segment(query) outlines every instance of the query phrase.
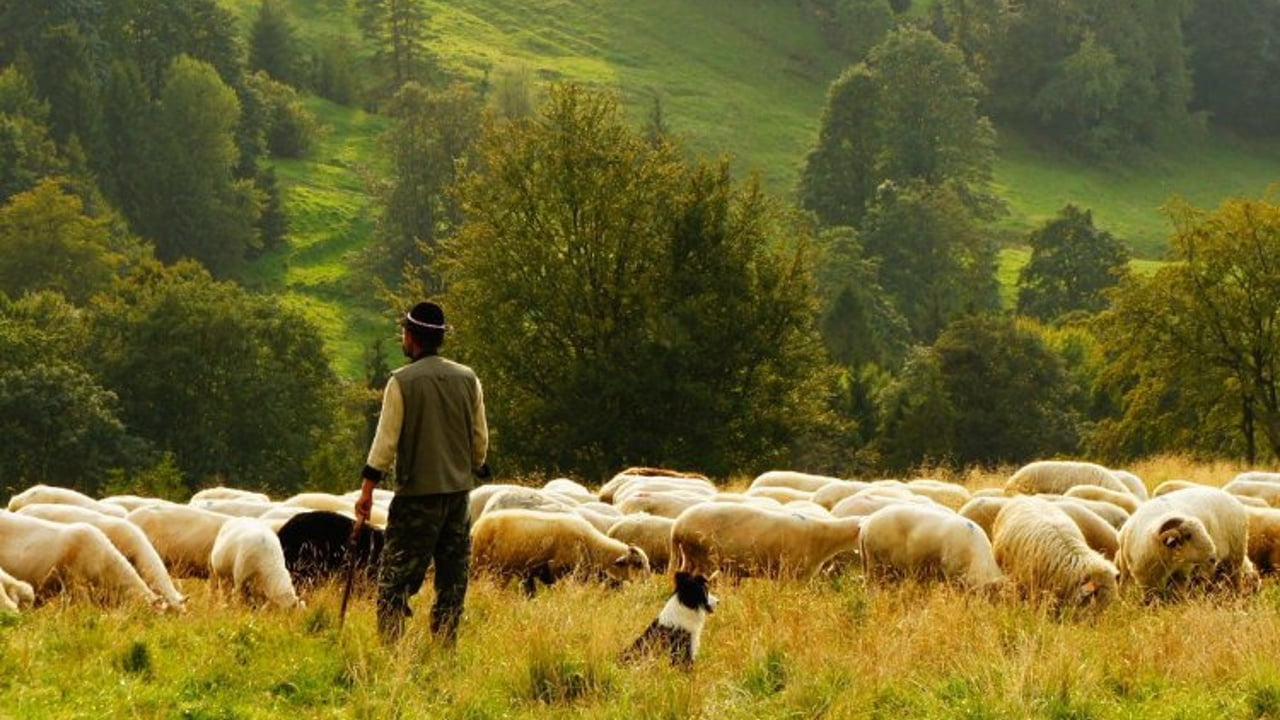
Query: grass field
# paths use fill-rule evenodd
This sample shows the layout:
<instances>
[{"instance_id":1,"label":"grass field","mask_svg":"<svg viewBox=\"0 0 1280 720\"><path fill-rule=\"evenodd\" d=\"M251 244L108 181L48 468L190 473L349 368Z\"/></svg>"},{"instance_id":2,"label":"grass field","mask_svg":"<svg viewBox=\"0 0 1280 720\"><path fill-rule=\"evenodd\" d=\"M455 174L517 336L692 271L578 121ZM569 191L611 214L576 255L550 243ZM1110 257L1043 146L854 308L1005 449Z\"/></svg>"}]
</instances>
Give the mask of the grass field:
<instances>
[{"instance_id":1,"label":"grass field","mask_svg":"<svg viewBox=\"0 0 1280 720\"><path fill-rule=\"evenodd\" d=\"M1204 598L1146 606L1129 592L1101 612L1059 618L1020 602L987 602L945 586L866 587L856 568L807 583L754 579L716 584L721 604L708 623L697 668L687 675L655 662L621 666L614 658L656 614L668 592L667 579L655 576L613 592L592 584L562 582L527 601L517 590L482 579L473 582L457 652L447 653L424 636L424 600L402 645L386 649L376 639L369 595L357 595L344 630L337 629L338 589L330 585L308 595L308 608L294 612L244 609L210 594L203 581L182 581L191 598L186 615L158 615L143 609L103 610L86 604L54 602L21 615L0 615L0 718L180 718L229 720L257 718L797 718L1145 719L1164 720L1275 718L1280 715L1280 582L1267 578L1260 594L1245 598ZM1174 477L1221 485L1242 468L1166 458L1132 466L1150 486ZM974 488L999 484L1006 473L971 473L950 478Z\"/></svg>"}]
</instances>

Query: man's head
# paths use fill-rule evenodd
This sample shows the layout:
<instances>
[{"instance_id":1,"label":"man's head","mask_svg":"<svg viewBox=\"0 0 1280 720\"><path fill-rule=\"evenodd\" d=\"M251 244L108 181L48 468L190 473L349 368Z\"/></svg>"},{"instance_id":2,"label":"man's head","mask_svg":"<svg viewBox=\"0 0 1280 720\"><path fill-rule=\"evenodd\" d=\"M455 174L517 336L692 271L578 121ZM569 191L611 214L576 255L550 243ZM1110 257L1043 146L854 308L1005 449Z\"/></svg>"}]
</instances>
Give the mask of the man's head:
<instances>
[{"instance_id":1,"label":"man's head","mask_svg":"<svg viewBox=\"0 0 1280 720\"><path fill-rule=\"evenodd\" d=\"M436 354L443 343L447 326L442 308L434 302L425 301L417 304L406 314L401 323L403 328L402 339L402 348L406 356L413 358Z\"/></svg>"}]
</instances>

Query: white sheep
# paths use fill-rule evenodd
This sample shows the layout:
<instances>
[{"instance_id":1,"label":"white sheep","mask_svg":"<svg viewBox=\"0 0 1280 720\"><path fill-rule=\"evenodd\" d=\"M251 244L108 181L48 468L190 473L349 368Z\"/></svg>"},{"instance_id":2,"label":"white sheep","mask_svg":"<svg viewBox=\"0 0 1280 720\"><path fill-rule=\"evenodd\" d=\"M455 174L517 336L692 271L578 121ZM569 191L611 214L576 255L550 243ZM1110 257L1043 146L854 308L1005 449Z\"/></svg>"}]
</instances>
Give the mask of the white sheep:
<instances>
[{"instance_id":1,"label":"white sheep","mask_svg":"<svg viewBox=\"0 0 1280 720\"><path fill-rule=\"evenodd\" d=\"M583 506L578 505L571 508L570 512L584 518L594 527L601 532L607 534L611 527L620 519L620 515L605 514Z\"/></svg>"},{"instance_id":2,"label":"white sheep","mask_svg":"<svg viewBox=\"0 0 1280 720\"><path fill-rule=\"evenodd\" d=\"M872 485L868 482L855 480L850 480L829 484L814 492L812 500L830 510L842 500Z\"/></svg>"},{"instance_id":3,"label":"white sheep","mask_svg":"<svg viewBox=\"0 0 1280 720\"><path fill-rule=\"evenodd\" d=\"M830 484L843 482L840 478L785 470L774 470L765 472L755 477L749 486L750 489L769 487L780 487L812 493Z\"/></svg>"},{"instance_id":4,"label":"white sheep","mask_svg":"<svg viewBox=\"0 0 1280 720\"><path fill-rule=\"evenodd\" d=\"M148 587L163 599L170 608L181 609L184 605L186 598L175 586L162 560L152 544L141 528L125 519L100 514L93 510L76 506L52 504L33 504L22 508L18 514L65 524L80 522L94 526L103 532L111 542L131 564Z\"/></svg>"},{"instance_id":5,"label":"white sheep","mask_svg":"<svg viewBox=\"0 0 1280 720\"><path fill-rule=\"evenodd\" d=\"M568 497L581 504L599 501L597 496L581 484L567 478L556 478L549 481L543 486L543 490Z\"/></svg>"},{"instance_id":6,"label":"white sheep","mask_svg":"<svg viewBox=\"0 0 1280 720\"><path fill-rule=\"evenodd\" d=\"M77 491L66 488L44 485L35 485L13 496L8 503L8 510L15 512L28 505L35 504L64 504L88 508L105 514L123 518L127 512L122 508L113 504L103 503Z\"/></svg>"},{"instance_id":7,"label":"white sheep","mask_svg":"<svg viewBox=\"0 0 1280 720\"><path fill-rule=\"evenodd\" d=\"M493 495L505 490L514 489L522 489L526 486L503 483L494 483L477 487L468 493L468 514L469 522L473 525L477 522L484 510L486 504Z\"/></svg>"},{"instance_id":8,"label":"white sheep","mask_svg":"<svg viewBox=\"0 0 1280 720\"><path fill-rule=\"evenodd\" d=\"M612 504L620 506L630 497L639 493L678 493L711 497L717 494L718 490L708 482L696 480L676 478L638 478L625 483L616 490L612 497Z\"/></svg>"},{"instance_id":9,"label":"white sheep","mask_svg":"<svg viewBox=\"0 0 1280 720\"><path fill-rule=\"evenodd\" d=\"M644 551L650 562L653 572L665 572L669 565L671 556L671 530L675 522L674 518L645 514L626 515L614 523L607 532L608 536L629 545L633 545Z\"/></svg>"},{"instance_id":10,"label":"white sheep","mask_svg":"<svg viewBox=\"0 0 1280 720\"><path fill-rule=\"evenodd\" d=\"M658 492L640 491L628 494L616 507L624 515L643 513L657 515L674 519L686 509L696 504L707 501L709 497L704 494L680 491Z\"/></svg>"},{"instance_id":11,"label":"white sheep","mask_svg":"<svg viewBox=\"0 0 1280 720\"><path fill-rule=\"evenodd\" d=\"M900 493L893 492L888 489L880 490L872 489L860 492L839 502L831 511L832 516L839 518L865 516L869 515L887 506L898 504L916 504L942 507L928 498L905 490Z\"/></svg>"},{"instance_id":12,"label":"white sheep","mask_svg":"<svg viewBox=\"0 0 1280 720\"><path fill-rule=\"evenodd\" d=\"M643 485L660 482L678 486L672 489L702 489L714 492L716 488L705 475L665 469L645 467L633 467L619 472L603 485L596 494L601 501L614 504L618 501L615 495L617 491L631 484Z\"/></svg>"},{"instance_id":13,"label":"white sheep","mask_svg":"<svg viewBox=\"0 0 1280 720\"><path fill-rule=\"evenodd\" d=\"M1280 571L1280 509L1246 507L1249 521L1248 542L1248 556L1260 574L1270 575Z\"/></svg>"},{"instance_id":14,"label":"white sheep","mask_svg":"<svg viewBox=\"0 0 1280 720\"><path fill-rule=\"evenodd\" d=\"M703 503L689 508L677 518L672 529L672 558L680 561L679 570L710 575L718 568L735 575L761 574L802 579L811 579L823 565L841 553L856 551L861 517L826 520L789 512L733 503Z\"/></svg>"},{"instance_id":15,"label":"white sheep","mask_svg":"<svg viewBox=\"0 0 1280 720\"><path fill-rule=\"evenodd\" d=\"M1079 485L1070 488L1062 494L1065 497L1083 499L1110 503L1122 509L1129 514L1135 512L1140 502L1132 493L1110 490L1094 485Z\"/></svg>"},{"instance_id":16,"label":"white sheep","mask_svg":"<svg viewBox=\"0 0 1280 720\"><path fill-rule=\"evenodd\" d=\"M1232 495L1218 488L1203 487L1185 489L1165 494L1143 504L1121 531L1119 563L1127 576L1132 577L1140 588L1151 593L1163 593L1189 581L1208 579L1224 582L1240 591L1252 590L1257 580L1257 572L1248 556L1249 517L1245 507Z\"/></svg>"},{"instance_id":17,"label":"white sheep","mask_svg":"<svg viewBox=\"0 0 1280 720\"><path fill-rule=\"evenodd\" d=\"M1122 492L1129 492L1126 484L1119 479L1106 467L1092 463L1073 461L1036 461L1019 468L1005 483L1005 492L1008 496L1021 494L1032 495L1045 493L1060 494L1077 485L1095 485Z\"/></svg>"},{"instance_id":18,"label":"white sheep","mask_svg":"<svg viewBox=\"0 0 1280 720\"><path fill-rule=\"evenodd\" d=\"M1079 497L1070 497L1059 495L1044 495L1040 497L1055 503L1074 503L1086 507L1102 518L1118 531L1130 517L1130 513L1113 503Z\"/></svg>"},{"instance_id":19,"label":"white sheep","mask_svg":"<svg viewBox=\"0 0 1280 720\"><path fill-rule=\"evenodd\" d=\"M993 525L992 544L996 561L1009 579L1032 598L1045 598L1058 607L1092 604L1101 607L1114 599L1120 574L1115 565L1088 546L1080 530L1064 510L1044 499L1033 497L1016 497L1002 508Z\"/></svg>"},{"instance_id":20,"label":"white sheep","mask_svg":"<svg viewBox=\"0 0 1280 720\"><path fill-rule=\"evenodd\" d=\"M505 509L485 513L472 528L472 559L477 570L503 577L519 577L527 594L533 594L538 579L548 585L565 576L574 574L604 578L613 582L629 581L635 573L649 573L649 560L641 549L606 536L578 514L522 509Z\"/></svg>"},{"instance_id":21,"label":"white sheep","mask_svg":"<svg viewBox=\"0 0 1280 720\"><path fill-rule=\"evenodd\" d=\"M128 600L145 603L159 610L164 602L150 590L134 568L99 528L82 523L64 524L4 511L0 516L0 566L15 578L31 585L37 596L47 596L66 589L75 591L86 589L96 598L105 602Z\"/></svg>"},{"instance_id":22,"label":"white sheep","mask_svg":"<svg viewBox=\"0 0 1280 720\"><path fill-rule=\"evenodd\" d=\"M907 482L906 487L911 493L926 497L943 506L956 511L973 497L968 490L958 484L929 479L915 479Z\"/></svg>"},{"instance_id":23,"label":"white sheep","mask_svg":"<svg viewBox=\"0 0 1280 720\"><path fill-rule=\"evenodd\" d=\"M799 500L811 500L813 493L808 491L798 490L786 487L768 486L749 488L744 494L749 497L759 497L772 499L783 505L787 503Z\"/></svg>"},{"instance_id":24,"label":"white sheep","mask_svg":"<svg viewBox=\"0 0 1280 720\"><path fill-rule=\"evenodd\" d=\"M1114 561L1118 553L1119 545L1118 531L1109 523L1095 512L1081 502L1070 502L1070 498L1065 497L1055 501L1056 505L1070 516L1080 530L1088 545L1109 560Z\"/></svg>"},{"instance_id":25,"label":"white sheep","mask_svg":"<svg viewBox=\"0 0 1280 720\"><path fill-rule=\"evenodd\" d=\"M1158 497L1174 491L1190 488L1211 487L1207 485L1186 480L1176 479L1170 479L1162 482L1155 487L1151 493L1151 497Z\"/></svg>"},{"instance_id":26,"label":"white sheep","mask_svg":"<svg viewBox=\"0 0 1280 720\"><path fill-rule=\"evenodd\" d=\"M35 602L35 593L31 584L16 578L0 567L0 605L12 612L17 612L23 609L30 608Z\"/></svg>"},{"instance_id":27,"label":"white sheep","mask_svg":"<svg viewBox=\"0 0 1280 720\"><path fill-rule=\"evenodd\" d=\"M479 516L482 517L489 512L512 509L532 509L553 512L571 512L578 504L562 499L536 488L518 486L511 488L503 489L493 493L485 504Z\"/></svg>"},{"instance_id":28,"label":"white sheep","mask_svg":"<svg viewBox=\"0 0 1280 720\"><path fill-rule=\"evenodd\" d=\"M248 599L262 599L278 607L286 609L302 606L288 572L281 543L275 532L260 520L242 517L230 519L223 524L215 540L210 557L211 578L216 588L232 587L238 594Z\"/></svg>"},{"instance_id":29,"label":"white sheep","mask_svg":"<svg viewBox=\"0 0 1280 720\"><path fill-rule=\"evenodd\" d=\"M169 503L162 505L142 507L129 513L127 519L142 529L164 562L171 575L177 577L207 577L209 573L209 560L213 545L222 526L232 517L185 505Z\"/></svg>"},{"instance_id":30,"label":"white sheep","mask_svg":"<svg viewBox=\"0 0 1280 720\"><path fill-rule=\"evenodd\" d=\"M294 495L277 504L281 507L295 507L341 513L354 517L354 501L346 496L320 492L302 492ZM370 509L369 523L377 527L385 527L388 519L388 506L383 502L375 501Z\"/></svg>"},{"instance_id":31,"label":"white sheep","mask_svg":"<svg viewBox=\"0 0 1280 720\"><path fill-rule=\"evenodd\" d=\"M267 503L272 502L270 497L266 494L222 486L218 486L200 490L193 494L189 501L200 500L250 500Z\"/></svg>"},{"instance_id":32,"label":"white sheep","mask_svg":"<svg viewBox=\"0 0 1280 720\"><path fill-rule=\"evenodd\" d=\"M1139 501L1147 501L1150 497L1145 482L1137 475L1129 471L1115 469L1111 469L1112 474L1116 476Z\"/></svg>"},{"instance_id":33,"label":"white sheep","mask_svg":"<svg viewBox=\"0 0 1280 720\"><path fill-rule=\"evenodd\" d=\"M959 515L976 523L990 538L995 519L1001 510L1011 499L1002 495L1000 496L975 496L957 511Z\"/></svg>"},{"instance_id":34,"label":"white sheep","mask_svg":"<svg viewBox=\"0 0 1280 720\"><path fill-rule=\"evenodd\" d=\"M1005 585L1004 574L996 563L989 538L977 524L944 507L902 504L884 508L865 518L861 524L859 544L864 571L870 579L883 579L900 575L929 580L935 579L958 583L972 590L993 594Z\"/></svg>"},{"instance_id":35,"label":"white sheep","mask_svg":"<svg viewBox=\"0 0 1280 720\"><path fill-rule=\"evenodd\" d=\"M1268 506L1273 507L1280 506L1280 483L1237 478L1224 485L1222 489L1240 498L1255 498L1262 501Z\"/></svg>"},{"instance_id":36,"label":"white sheep","mask_svg":"<svg viewBox=\"0 0 1280 720\"><path fill-rule=\"evenodd\" d=\"M1275 472L1257 471L1246 471L1236 475L1232 480L1259 482L1280 483L1280 473Z\"/></svg>"},{"instance_id":37,"label":"white sheep","mask_svg":"<svg viewBox=\"0 0 1280 720\"><path fill-rule=\"evenodd\" d=\"M257 500L231 499L209 499L194 499L188 502L190 506L236 517L261 517L266 513L279 507L297 507L304 512L311 509L299 506L285 506L270 502L265 503ZM351 510L352 504L348 503L347 510Z\"/></svg>"},{"instance_id":38,"label":"white sheep","mask_svg":"<svg viewBox=\"0 0 1280 720\"><path fill-rule=\"evenodd\" d=\"M123 509L126 513L140 507L152 505L163 504L168 501L157 498L132 495L117 495L104 498L99 501L105 504L114 505Z\"/></svg>"}]
</instances>

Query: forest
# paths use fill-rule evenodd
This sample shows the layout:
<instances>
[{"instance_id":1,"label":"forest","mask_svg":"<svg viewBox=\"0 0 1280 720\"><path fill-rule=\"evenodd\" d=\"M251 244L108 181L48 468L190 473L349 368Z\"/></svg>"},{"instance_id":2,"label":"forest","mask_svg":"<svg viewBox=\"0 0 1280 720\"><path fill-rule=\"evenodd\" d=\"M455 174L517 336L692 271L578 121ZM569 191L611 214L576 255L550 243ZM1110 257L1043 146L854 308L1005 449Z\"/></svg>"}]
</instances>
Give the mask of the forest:
<instances>
[{"instance_id":1,"label":"forest","mask_svg":"<svg viewBox=\"0 0 1280 720\"><path fill-rule=\"evenodd\" d=\"M767 168L742 167L729 133L685 135L675 95L518 64L467 65L447 4L418 0L0 0L0 493L46 482L97 494L128 491L180 498L205 485L228 484L278 493L354 487L388 372L400 363L395 318L417 299L437 298L455 327L444 353L473 366L486 386L495 467L504 478L569 476L596 482L630 464L683 468L725 479L783 467L847 477L890 476L929 467L987 468L1047 457L1084 457L1118 466L1165 453L1270 465L1280 456L1280 202L1266 185L1197 205L1170 188L1160 212L1167 241L1158 258L1095 220L1092 197L1063 205L1028 229L1012 224L1009 188L995 181L1007 137L1103 171L1146 164L1172 149L1225 137L1273 149L1280 140L1280 4L1272 0L798 0L764 2L822 42L824 103L807 111L812 129L804 149ZM290 163L315 157L333 139L332 108L374 118L356 192L368 197L367 233L338 260L347 278L327 298L365 324L355 359L337 357L315 308L260 280L310 225L333 224L290 192L326 179L299 174ZM1014 270L1001 259L1013 248L1026 259ZM319 17L344 19L321 33ZM698 0L704 13L731 12Z\"/></svg>"}]
</instances>

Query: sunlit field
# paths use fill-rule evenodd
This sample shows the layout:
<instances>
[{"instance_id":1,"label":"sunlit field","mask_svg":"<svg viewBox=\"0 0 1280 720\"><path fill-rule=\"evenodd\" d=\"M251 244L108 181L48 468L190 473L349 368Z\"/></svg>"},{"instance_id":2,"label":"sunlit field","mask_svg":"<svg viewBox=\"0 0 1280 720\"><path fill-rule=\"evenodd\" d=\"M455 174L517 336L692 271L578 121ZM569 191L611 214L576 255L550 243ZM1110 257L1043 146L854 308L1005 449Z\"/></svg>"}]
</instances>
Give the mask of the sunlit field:
<instances>
[{"instance_id":1,"label":"sunlit field","mask_svg":"<svg viewBox=\"0 0 1280 720\"><path fill-rule=\"evenodd\" d=\"M708 622L696 668L687 674L658 661L623 666L615 658L661 609L671 581L658 575L617 590L564 581L527 600L515 585L503 587L486 578L473 581L458 646L453 652L436 645L425 632L430 578L404 641L391 649L377 641L371 595L358 591L343 629L337 626L340 587L326 586L307 594L306 610L248 610L210 592L203 581L179 581L191 597L186 614L157 614L145 608L102 609L81 601L54 602L24 614L0 616L0 718L562 718L1259 718L1280 716L1280 587L1272 578L1251 598L1206 597L1148 606L1130 592L1101 612L1062 616L1018 601L989 602L938 584L867 587L855 562L807 583L764 580L715 581L721 603ZM1132 466L1150 485L1180 477L1220 485L1243 468L1166 459ZM970 473L956 479L974 489L1001 483L1005 473Z\"/></svg>"}]
</instances>

